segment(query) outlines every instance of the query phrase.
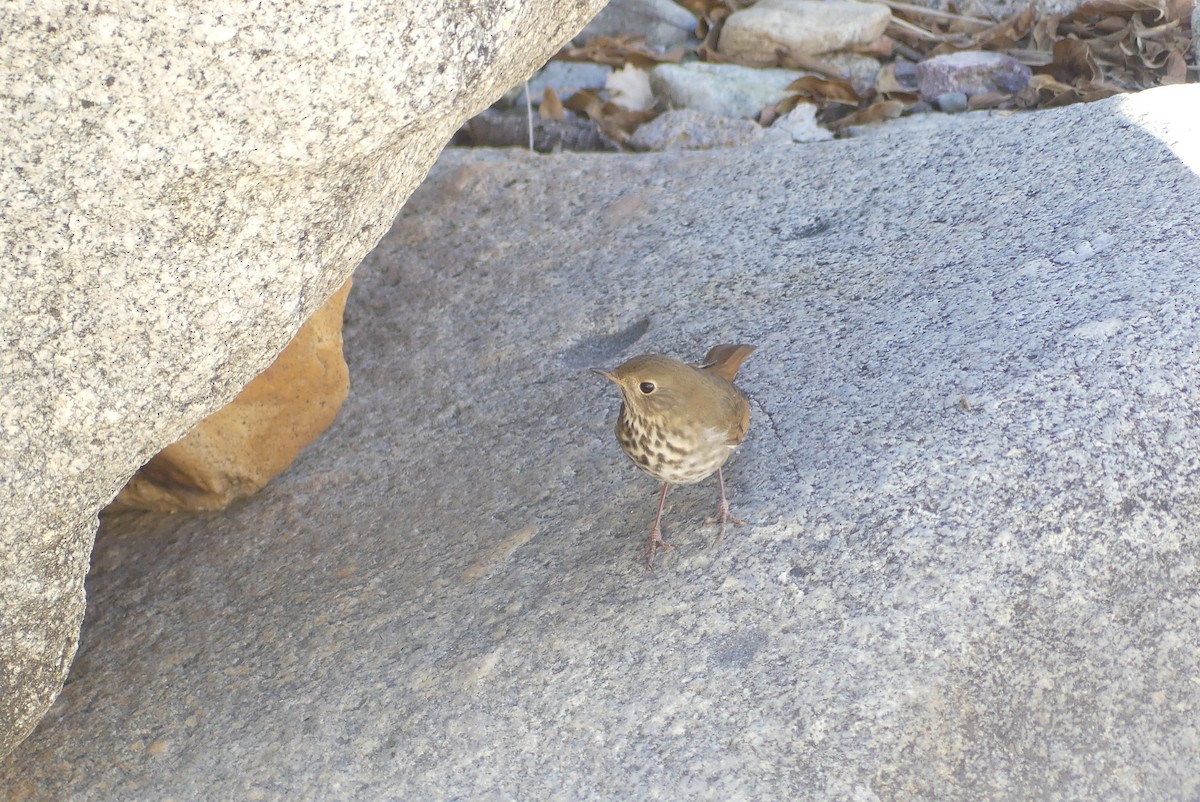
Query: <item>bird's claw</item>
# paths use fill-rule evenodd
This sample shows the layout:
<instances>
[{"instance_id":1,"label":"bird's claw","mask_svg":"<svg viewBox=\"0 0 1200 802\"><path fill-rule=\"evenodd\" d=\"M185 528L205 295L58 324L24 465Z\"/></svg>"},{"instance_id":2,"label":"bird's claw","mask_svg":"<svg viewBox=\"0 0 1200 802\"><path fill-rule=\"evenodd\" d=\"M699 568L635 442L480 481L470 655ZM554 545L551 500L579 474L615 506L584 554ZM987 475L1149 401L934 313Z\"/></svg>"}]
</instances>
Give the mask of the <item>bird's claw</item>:
<instances>
[{"instance_id":1,"label":"bird's claw","mask_svg":"<svg viewBox=\"0 0 1200 802\"><path fill-rule=\"evenodd\" d=\"M724 539L727 522L736 525L745 525L746 521L733 516L726 504L720 504L715 515L705 519L705 524L717 523L720 527L718 534L716 538L711 545L717 545Z\"/></svg>"},{"instance_id":2,"label":"bird's claw","mask_svg":"<svg viewBox=\"0 0 1200 802\"><path fill-rule=\"evenodd\" d=\"M653 571L653 562L656 551L661 547L665 551L673 548L671 545L663 540L660 529L657 526L652 532L646 546L646 562L647 570Z\"/></svg>"}]
</instances>

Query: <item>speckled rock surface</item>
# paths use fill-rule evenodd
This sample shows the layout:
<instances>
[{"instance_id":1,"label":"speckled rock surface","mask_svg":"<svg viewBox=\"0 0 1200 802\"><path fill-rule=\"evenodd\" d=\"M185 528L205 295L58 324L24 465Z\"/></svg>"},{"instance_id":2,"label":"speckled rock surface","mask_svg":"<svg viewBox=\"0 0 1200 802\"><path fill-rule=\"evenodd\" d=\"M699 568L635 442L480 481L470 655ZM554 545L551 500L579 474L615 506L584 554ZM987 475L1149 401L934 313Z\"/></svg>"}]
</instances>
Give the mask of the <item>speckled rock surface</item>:
<instances>
[{"instance_id":1,"label":"speckled rock surface","mask_svg":"<svg viewBox=\"0 0 1200 802\"><path fill-rule=\"evenodd\" d=\"M917 64L915 70L921 97L929 103L948 93L960 93L967 97L974 95L994 92L1014 94L1027 86L1032 74L1030 68L1010 56L998 53L982 51L963 51L933 57Z\"/></svg>"},{"instance_id":2,"label":"speckled rock surface","mask_svg":"<svg viewBox=\"0 0 1200 802\"><path fill-rule=\"evenodd\" d=\"M667 111L637 129L628 142L629 147L639 151L685 149L695 150L745 145L764 138L764 129L754 121L714 115L688 109Z\"/></svg>"},{"instance_id":3,"label":"speckled rock surface","mask_svg":"<svg viewBox=\"0 0 1200 802\"><path fill-rule=\"evenodd\" d=\"M585 24L600 0L487 4L457 11L431 0L401 4L184 2L148 0L135 4L38 2L0 5L0 239L5 255L0 274L0 721L0 755L22 738L57 692L73 655L84 608L83 582L98 512L143 462L229 400L273 358L386 231L398 208L459 124L531 72Z\"/></svg>"},{"instance_id":4,"label":"speckled rock surface","mask_svg":"<svg viewBox=\"0 0 1200 802\"><path fill-rule=\"evenodd\" d=\"M90 582L92 604L70 683L36 732L0 768L10 799L258 799L835 800L1188 799L1200 795L1200 485L1200 315L1195 300L1200 179L1195 85L1029 115L967 116L943 130L811 144L645 155L448 154L357 274L344 333L354 389L334 427L264 492L218 515L106 518ZM752 403L752 430L725 472L734 509L751 523L711 546L711 485L674 492L665 535L675 546L649 574L639 560L657 489L622 456L611 432L616 406L610 387L584 369L655 349L692 359L728 339L761 346L738 376Z\"/></svg>"}]
</instances>

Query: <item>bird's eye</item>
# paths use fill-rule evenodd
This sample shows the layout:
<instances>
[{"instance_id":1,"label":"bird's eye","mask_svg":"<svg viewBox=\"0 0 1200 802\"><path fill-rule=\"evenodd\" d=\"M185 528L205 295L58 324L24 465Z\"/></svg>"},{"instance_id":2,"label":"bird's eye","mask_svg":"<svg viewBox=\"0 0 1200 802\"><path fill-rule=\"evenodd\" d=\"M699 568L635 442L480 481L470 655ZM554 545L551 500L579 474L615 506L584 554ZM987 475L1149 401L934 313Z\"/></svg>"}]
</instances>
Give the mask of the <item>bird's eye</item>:
<instances>
[{"instance_id":1,"label":"bird's eye","mask_svg":"<svg viewBox=\"0 0 1200 802\"><path fill-rule=\"evenodd\" d=\"M651 382L643 382L638 386L641 392L646 395L652 394L656 390L656 385Z\"/></svg>"}]
</instances>

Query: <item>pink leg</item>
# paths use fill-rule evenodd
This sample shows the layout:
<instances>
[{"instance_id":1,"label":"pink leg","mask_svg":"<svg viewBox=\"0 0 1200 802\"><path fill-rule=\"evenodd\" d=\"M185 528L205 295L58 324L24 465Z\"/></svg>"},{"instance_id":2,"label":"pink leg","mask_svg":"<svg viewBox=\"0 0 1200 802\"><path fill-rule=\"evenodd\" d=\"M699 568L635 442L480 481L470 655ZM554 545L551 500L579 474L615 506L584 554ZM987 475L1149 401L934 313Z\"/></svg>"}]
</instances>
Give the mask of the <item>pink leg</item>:
<instances>
[{"instance_id":1,"label":"pink leg","mask_svg":"<svg viewBox=\"0 0 1200 802\"><path fill-rule=\"evenodd\" d=\"M719 533L713 545L720 542L724 537L727 522L731 522L738 525L745 525L744 521L733 516L730 512L725 493L722 472L719 467L717 471L720 498L718 507L716 513L712 518L706 519L706 523L718 523L720 527Z\"/></svg>"},{"instance_id":2,"label":"pink leg","mask_svg":"<svg viewBox=\"0 0 1200 802\"><path fill-rule=\"evenodd\" d=\"M669 487L669 483L664 483L659 498L656 519L646 548L647 552L647 566L648 570L653 570L653 560L657 549L660 545L664 550L671 548L671 546L663 540L661 532L661 521L665 500Z\"/></svg>"}]
</instances>

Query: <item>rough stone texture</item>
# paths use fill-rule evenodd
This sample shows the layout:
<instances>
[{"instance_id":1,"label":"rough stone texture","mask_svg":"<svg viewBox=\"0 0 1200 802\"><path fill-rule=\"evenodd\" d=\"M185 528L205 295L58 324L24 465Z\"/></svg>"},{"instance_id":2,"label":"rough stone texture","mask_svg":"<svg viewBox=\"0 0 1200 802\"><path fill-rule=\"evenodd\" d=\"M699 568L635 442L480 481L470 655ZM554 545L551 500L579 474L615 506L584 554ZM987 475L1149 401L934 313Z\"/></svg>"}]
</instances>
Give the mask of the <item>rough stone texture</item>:
<instances>
[{"instance_id":1,"label":"rough stone texture","mask_svg":"<svg viewBox=\"0 0 1200 802\"><path fill-rule=\"evenodd\" d=\"M960 93L968 97L988 93L1016 93L1027 85L1032 75L1031 69L1026 65L1007 55L983 51L963 51L934 57L916 64L915 73L921 98L927 102L933 102L945 94Z\"/></svg>"},{"instance_id":2,"label":"rough stone texture","mask_svg":"<svg viewBox=\"0 0 1200 802\"><path fill-rule=\"evenodd\" d=\"M628 144L632 149L642 151L659 150L694 150L745 145L763 139L764 129L753 121L713 115L686 109L664 112L653 120L640 126L630 138Z\"/></svg>"},{"instance_id":3,"label":"rough stone texture","mask_svg":"<svg viewBox=\"0 0 1200 802\"><path fill-rule=\"evenodd\" d=\"M588 24L576 39L582 42L598 36L614 36L626 34L644 35L649 46L665 49L681 44L694 34L696 26L696 18L684 8L671 0L611 0Z\"/></svg>"},{"instance_id":4,"label":"rough stone texture","mask_svg":"<svg viewBox=\"0 0 1200 802\"><path fill-rule=\"evenodd\" d=\"M1026 115L951 117L945 132L697 153L533 156L479 151L449 153L361 269L347 312L346 347L355 389L331 430L260 494L216 516L120 515L106 520L89 586L93 601L72 680L37 732L0 769L11 799L1019 800L1162 800L1200 797L1200 423L1200 316L1196 302L1200 87L1190 85ZM639 561L657 489L627 463L611 433L616 399L586 368L655 349L690 359L729 339L761 346L738 376L753 405L751 433L725 472L735 510L750 522L711 547L711 486L673 493L666 535L676 546L650 574Z\"/></svg>"},{"instance_id":5,"label":"rough stone texture","mask_svg":"<svg viewBox=\"0 0 1200 802\"><path fill-rule=\"evenodd\" d=\"M919 113L888 120L874 122L857 126L850 126L844 129L844 134L851 137L872 137L903 141L913 136L936 136L959 127L973 129L983 120L991 118L1002 119L1013 116L1011 111L983 109L958 113L952 116L943 114L929 113Z\"/></svg>"},{"instance_id":6,"label":"rough stone texture","mask_svg":"<svg viewBox=\"0 0 1200 802\"><path fill-rule=\"evenodd\" d=\"M305 323L270 367L251 381L234 400L197 424L186 436L157 454L133 476L109 507L113 509L141 509L161 511L210 510L222 509L235 499L255 493L287 467L301 451L329 427L345 399L350 385L342 350L342 321L344 305L352 283L349 279Z\"/></svg>"},{"instance_id":7,"label":"rough stone texture","mask_svg":"<svg viewBox=\"0 0 1200 802\"><path fill-rule=\"evenodd\" d=\"M721 53L751 63L774 64L779 50L798 54L817 55L871 43L883 34L891 18L889 7L878 3L811 0L760 0L752 6L734 13L725 21L717 47Z\"/></svg>"},{"instance_id":8,"label":"rough stone texture","mask_svg":"<svg viewBox=\"0 0 1200 802\"><path fill-rule=\"evenodd\" d=\"M682 64L662 64L650 71L650 87L665 109L689 109L713 115L732 117L757 117L763 108L780 100L787 95L787 86L798 78L809 73L780 69L758 69L735 65L691 62Z\"/></svg>"},{"instance_id":9,"label":"rough stone texture","mask_svg":"<svg viewBox=\"0 0 1200 802\"><path fill-rule=\"evenodd\" d=\"M48 1L0 5L0 243L6 259L0 273L0 565L0 755L22 738L56 694L71 660L84 608L83 583L98 511L145 461L231 399L275 358L306 318L336 289L386 230L396 211L459 124L535 68L578 31L600 4L595 0L507 2L457 7L427 0L399 4L168 2L62 4Z\"/></svg>"}]
</instances>

